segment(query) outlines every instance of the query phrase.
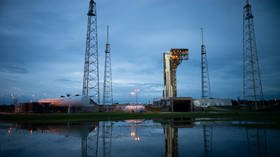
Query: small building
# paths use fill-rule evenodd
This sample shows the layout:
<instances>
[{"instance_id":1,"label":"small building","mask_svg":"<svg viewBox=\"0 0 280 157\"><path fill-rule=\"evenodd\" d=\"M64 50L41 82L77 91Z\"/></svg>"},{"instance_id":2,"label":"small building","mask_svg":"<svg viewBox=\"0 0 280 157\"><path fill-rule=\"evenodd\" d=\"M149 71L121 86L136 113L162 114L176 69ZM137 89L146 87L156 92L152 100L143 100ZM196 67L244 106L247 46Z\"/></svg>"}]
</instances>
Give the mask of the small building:
<instances>
[{"instance_id":1,"label":"small building","mask_svg":"<svg viewBox=\"0 0 280 157\"><path fill-rule=\"evenodd\" d=\"M129 112L145 112L145 106L143 105L128 105L124 107L124 111Z\"/></svg>"},{"instance_id":2,"label":"small building","mask_svg":"<svg viewBox=\"0 0 280 157\"><path fill-rule=\"evenodd\" d=\"M85 97L75 96L76 97L64 98L52 98L42 99L37 102L21 103L15 105L15 112L18 113L56 113L77 112L86 111L84 112L92 111L96 108L93 102L92 104L91 101Z\"/></svg>"},{"instance_id":3,"label":"small building","mask_svg":"<svg viewBox=\"0 0 280 157\"><path fill-rule=\"evenodd\" d=\"M212 98L210 99L206 98L208 99L204 98L206 99L197 99L193 101L194 106L199 107L217 106L232 106L232 102L231 99L216 99L218 98L212 99Z\"/></svg>"}]
</instances>

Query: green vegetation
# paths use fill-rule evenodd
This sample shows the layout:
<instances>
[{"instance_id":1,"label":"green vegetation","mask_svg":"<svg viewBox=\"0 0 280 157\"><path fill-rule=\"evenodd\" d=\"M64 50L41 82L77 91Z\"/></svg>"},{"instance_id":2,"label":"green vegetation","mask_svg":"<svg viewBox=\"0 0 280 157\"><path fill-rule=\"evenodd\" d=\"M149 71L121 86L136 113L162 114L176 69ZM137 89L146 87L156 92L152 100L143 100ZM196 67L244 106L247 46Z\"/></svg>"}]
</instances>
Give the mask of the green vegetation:
<instances>
[{"instance_id":1,"label":"green vegetation","mask_svg":"<svg viewBox=\"0 0 280 157\"><path fill-rule=\"evenodd\" d=\"M245 120L250 121L257 121L270 122L275 124L280 125L280 118L279 113L272 112L187 112L189 113L183 112L159 112L137 113L113 112L97 112L93 113L73 113L69 114L65 113L38 114L37 113L19 114L0 114L0 121L21 122L47 123L73 122L97 121L116 120L139 119L184 119L188 118L197 121L230 121L234 120L241 121Z\"/></svg>"}]
</instances>

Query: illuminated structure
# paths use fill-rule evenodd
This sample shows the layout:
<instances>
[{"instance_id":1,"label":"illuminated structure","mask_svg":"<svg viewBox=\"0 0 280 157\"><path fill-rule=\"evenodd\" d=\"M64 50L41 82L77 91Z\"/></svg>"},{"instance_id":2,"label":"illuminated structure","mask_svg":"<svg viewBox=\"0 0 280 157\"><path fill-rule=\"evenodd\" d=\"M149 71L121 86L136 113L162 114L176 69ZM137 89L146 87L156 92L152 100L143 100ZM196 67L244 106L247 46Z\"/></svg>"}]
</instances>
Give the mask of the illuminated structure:
<instances>
[{"instance_id":1,"label":"illuminated structure","mask_svg":"<svg viewBox=\"0 0 280 157\"><path fill-rule=\"evenodd\" d=\"M176 74L176 70L179 64L184 60L188 60L188 49L171 49L170 52L166 53L163 54L164 70L164 88L163 97L165 98L176 97L177 95L177 91Z\"/></svg>"},{"instance_id":2,"label":"illuminated structure","mask_svg":"<svg viewBox=\"0 0 280 157\"><path fill-rule=\"evenodd\" d=\"M123 110L123 111L128 112L145 112L145 106L143 105L126 105Z\"/></svg>"},{"instance_id":3,"label":"illuminated structure","mask_svg":"<svg viewBox=\"0 0 280 157\"><path fill-rule=\"evenodd\" d=\"M111 56L109 40L109 26L107 26L107 39L105 51L105 63L104 78L103 95L103 105L112 105L113 101L112 83L112 79L111 62Z\"/></svg>"},{"instance_id":4,"label":"illuminated structure","mask_svg":"<svg viewBox=\"0 0 280 157\"><path fill-rule=\"evenodd\" d=\"M182 112L189 112L193 111L192 98L188 97L177 97L177 87L176 72L177 68L182 61L184 60L188 60L189 58L189 53L188 49L171 49L170 52L164 53L163 54L163 61L164 83L163 98L159 100L154 101L153 103L155 104L159 104L162 108L163 111Z\"/></svg>"},{"instance_id":5,"label":"illuminated structure","mask_svg":"<svg viewBox=\"0 0 280 157\"><path fill-rule=\"evenodd\" d=\"M52 105L53 106L69 106L67 105L71 104L71 106L82 106L82 97L80 96L75 96L77 97L63 98L65 97L55 98L50 98L42 99L38 100L39 103L43 103Z\"/></svg>"},{"instance_id":6,"label":"illuminated structure","mask_svg":"<svg viewBox=\"0 0 280 157\"><path fill-rule=\"evenodd\" d=\"M254 27L252 11L251 6L249 3L249 0L247 0L246 4L243 9L243 99L246 100L254 102L256 110L258 107L258 102L261 102L263 99L263 94L261 78L257 51L255 34Z\"/></svg>"},{"instance_id":7,"label":"illuminated structure","mask_svg":"<svg viewBox=\"0 0 280 157\"><path fill-rule=\"evenodd\" d=\"M94 0L90 0L89 6L88 17L87 32L86 43L85 60L84 67L83 86L83 90L82 95L85 97L89 97L96 103L94 104L99 104L100 102L99 89L99 77L98 56L98 50L97 29L97 23L96 8L96 4Z\"/></svg>"},{"instance_id":8,"label":"illuminated structure","mask_svg":"<svg viewBox=\"0 0 280 157\"><path fill-rule=\"evenodd\" d=\"M201 52L201 89L202 95L201 93L202 98L207 98L211 97L211 93L210 82L208 68L208 64L206 52L206 48L204 44L203 32L203 28L201 28L202 37Z\"/></svg>"},{"instance_id":9,"label":"illuminated structure","mask_svg":"<svg viewBox=\"0 0 280 157\"><path fill-rule=\"evenodd\" d=\"M140 89L134 89L131 93L130 91L130 95L135 96L135 105L139 104L138 103L138 94L140 91Z\"/></svg>"}]
</instances>

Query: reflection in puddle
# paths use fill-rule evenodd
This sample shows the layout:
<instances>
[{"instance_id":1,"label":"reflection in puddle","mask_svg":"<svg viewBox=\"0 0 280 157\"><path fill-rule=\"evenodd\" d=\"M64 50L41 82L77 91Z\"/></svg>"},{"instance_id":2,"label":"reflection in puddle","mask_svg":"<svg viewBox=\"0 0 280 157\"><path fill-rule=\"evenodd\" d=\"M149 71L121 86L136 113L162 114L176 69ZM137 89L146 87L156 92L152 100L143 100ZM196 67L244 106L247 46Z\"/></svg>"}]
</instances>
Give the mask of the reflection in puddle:
<instances>
[{"instance_id":1,"label":"reflection in puddle","mask_svg":"<svg viewBox=\"0 0 280 157\"><path fill-rule=\"evenodd\" d=\"M130 135L134 141L138 141L139 142L141 138L140 137L137 133L137 124L139 124L143 122L143 120L126 120L126 122L131 124L131 129L130 127L131 132L130 130Z\"/></svg>"},{"instance_id":2,"label":"reflection in puddle","mask_svg":"<svg viewBox=\"0 0 280 157\"><path fill-rule=\"evenodd\" d=\"M165 151L166 157L177 157L178 155L178 128L189 128L193 127L192 122L191 124L191 119L187 119L181 120L182 119L177 120L173 119L174 120L170 120L162 122L163 128L164 128L165 142Z\"/></svg>"},{"instance_id":3,"label":"reflection in puddle","mask_svg":"<svg viewBox=\"0 0 280 157\"><path fill-rule=\"evenodd\" d=\"M267 139L266 130L264 129L256 129L246 128L246 133L248 145L248 152L250 157L266 157L268 156L267 149Z\"/></svg>"},{"instance_id":4,"label":"reflection in puddle","mask_svg":"<svg viewBox=\"0 0 280 157\"><path fill-rule=\"evenodd\" d=\"M99 121L84 123L51 124L9 123L0 123L0 156L3 157L7 156L11 157L16 156L52 156L71 156L94 157L110 157L117 156L127 157L132 156L136 157L149 156L156 157L203 156L207 157L214 156L272 156L276 156L280 153L278 148L279 144L280 134L279 130L274 130L255 128L238 127L234 124L228 123L202 122L193 124L191 119L172 119L170 120L139 120L113 121Z\"/></svg>"}]
</instances>

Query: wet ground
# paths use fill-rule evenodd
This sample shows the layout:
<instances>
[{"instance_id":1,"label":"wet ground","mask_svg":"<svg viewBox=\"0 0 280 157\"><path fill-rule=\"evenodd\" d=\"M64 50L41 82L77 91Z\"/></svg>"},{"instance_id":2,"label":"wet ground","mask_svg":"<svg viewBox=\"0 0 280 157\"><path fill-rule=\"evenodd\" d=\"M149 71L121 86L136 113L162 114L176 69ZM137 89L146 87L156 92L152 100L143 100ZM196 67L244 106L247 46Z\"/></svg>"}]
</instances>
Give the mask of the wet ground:
<instances>
[{"instance_id":1,"label":"wet ground","mask_svg":"<svg viewBox=\"0 0 280 157\"><path fill-rule=\"evenodd\" d=\"M168 120L137 120L115 121L98 121L82 123L43 124L17 123L10 123L0 122L0 156L3 157L64 157L101 157L105 156L118 157L179 157L214 156L230 157L243 156L253 157L257 156L278 157L280 153L280 130L264 127L257 122L249 121L204 121L181 119L179 120L172 119ZM256 124L253 128L243 124Z\"/></svg>"}]
</instances>

